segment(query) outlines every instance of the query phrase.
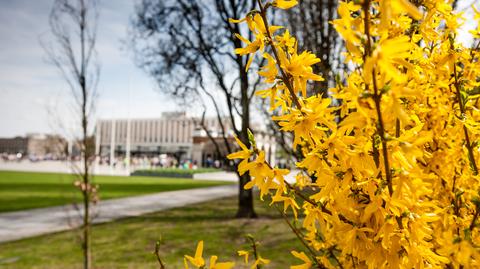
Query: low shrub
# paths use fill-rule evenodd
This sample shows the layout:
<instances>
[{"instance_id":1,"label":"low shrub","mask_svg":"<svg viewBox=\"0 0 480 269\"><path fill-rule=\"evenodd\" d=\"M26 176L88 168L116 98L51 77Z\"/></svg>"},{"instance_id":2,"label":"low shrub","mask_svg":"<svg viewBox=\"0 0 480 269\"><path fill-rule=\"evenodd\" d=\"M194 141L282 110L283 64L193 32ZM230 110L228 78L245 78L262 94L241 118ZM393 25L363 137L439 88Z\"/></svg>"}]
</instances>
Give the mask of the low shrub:
<instances>
[{"instance_id":1,"label":"low shrub","mask_svg":"<svg viewBox=\"0 0 480 269\"><path fill-rule=\"evenodd\" d=\"M216 172L221 171L221 169L213 168L204 168L192 169L170 168L157 168L153 169L147 169L137 170L130 174L133 176L142 176L163 177L186 178L193 178L193 175L199 173Z\"/></svg>"}]
</instances>

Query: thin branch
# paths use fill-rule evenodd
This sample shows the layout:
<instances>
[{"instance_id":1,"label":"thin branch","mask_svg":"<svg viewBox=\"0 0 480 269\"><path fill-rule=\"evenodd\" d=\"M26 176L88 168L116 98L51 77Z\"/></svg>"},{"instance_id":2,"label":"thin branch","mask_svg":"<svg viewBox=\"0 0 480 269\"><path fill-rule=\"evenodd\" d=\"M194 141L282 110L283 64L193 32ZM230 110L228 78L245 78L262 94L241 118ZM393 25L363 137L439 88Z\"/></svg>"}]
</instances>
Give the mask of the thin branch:
<instances>
[{"instance_id":1,"label":"thin branch","mask_svg":"<svg viewBox=\"0 0 480 269\"><path fill-rule=\"evenodd\" d=\"M160 253L160 241L157 241L155 245L155 249L154 253L155 253L157 260L159 264L159 268L161 269L165 269L165 266L161 258Z\"/></svg>"},{"instance_id":2,"label":"thin branch","mask_svg":"<svg viewBox=\"0 0 480 269\"><path fill-rule=\"evenodd\" d=\"M304 239L304 237L302 233L291 224L286 215L281 209L280 210L276 204L275 207L277 210L281 215L289 227L299 240L311 254L311 256L314 262L317 266L317 268L327 268L322 264L318 262L317 258L315 258L319 255L312 249Z\"/></svg>"},{"instance_id":3,"label":"thin branch","mask_svg":"<svg viewBox=\"0 0 480 269\"><path fill-rule=\"evenodd\" d=\"M269 29L269 25L266 16L266 9L263 5L261 1L262 0L258 0L258 3L260 7L260 14L262 18L265 27L268 40L276 61L278 68L280 71L282 76L282 80L286 86L297 108L297 109L301 110L302 106L299 101L297 96L296 95L292 85L291 85L289 76L287 75L281 66L280 58L279 57L276 48L273 44L273 39Z\"/></svg>"},{"instance_id":4,"label":"thin branch","mask_svg":"<svg viewBox=\"0 0 480 269\"><path fill-rule=\"evenodd\" d=\"M372 76L374 93L373 98L375 103L375 107L378 120L378 126L377 130L381 139L385 173L386 175L386 181L390 196L393 195L393 190L392 175L388 158L388 153L387 142L385 134L385 128L382 116L381 109L381 100L382 96L378 89L376 75L376 71L374 67L372 71ZM364 13L364 27L367 38L366 42L365 59L370 56L372 52L371 49L370 19L370 15L369 11L370 7L370 0L366 0L363 5Z\"/></svg>"},{"instance_id":5,"label":"thin branch","mask_svg":"<svg viewBox=\"0 0 480 269\"><path fill-rule=\"evenodd\" d=\"M463 128L465 139L466 149L467 147L468 153L468 157L470 164L471 167L474 173L474 175L478 175L478 170L474 154L474 149L470 139L467 127L463 123ZM457 65L454 61L453 65L454 79L454 85L456 90L456 94L457 102L459 106L461 114L461 117L466 117L467 115L466 114L465 105L462 98L461 93L461 88L460 83L458 79L457 66ZM449 41L451 42L451 50L454 50L454 46L453 41Z\"/></svg>"}]
</instances>

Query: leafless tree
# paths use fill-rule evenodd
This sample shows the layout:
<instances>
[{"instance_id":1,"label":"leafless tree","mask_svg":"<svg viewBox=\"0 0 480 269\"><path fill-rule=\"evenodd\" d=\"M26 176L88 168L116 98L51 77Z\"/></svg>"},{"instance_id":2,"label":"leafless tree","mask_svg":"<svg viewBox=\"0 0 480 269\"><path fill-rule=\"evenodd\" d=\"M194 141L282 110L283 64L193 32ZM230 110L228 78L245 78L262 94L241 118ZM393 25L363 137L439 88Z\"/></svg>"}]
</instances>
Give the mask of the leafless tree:
<instances>
[{"instance_id":1,"label":"leafless tree","mask_svg":"<svg viewBox=\"0 0 480 269\"><path fill-rule=\"evenodd\" d=\"M83 205L82 224L81 228L82 232L83 268L91 268L91 205L96 193L96 189L91 183L92 176L90 172L94 153L93 146L89 141L91 117L94 107L97 94L97 84L99 77L99 65L95 50L98 15L98 4L96 0L55 0L49 17L50 29L50 36L45 36L41 41L50 62L56 67L67 84L74 102L76 115L78 115L79 131L75 139L78 143L82 158L82 164L74 169L78 179L75 183L82 193Z\"/></svg>"},{"instance_id":2,"label":"leafless tree","mask_svg":"<svg viewBox=\"0 0 480 269\"><path fill-rule=\"evenodd\" d=\"M326 95L329 86L333 86L335 82L334 74L340 72L344 67L341 55L343 48L343 42L331 23L331 21L337 18L337 11L338 1L334 0L301 0L298 6L287 11L285 18L287 26L291 30L293 35L297 37L299 49L312 51L317 57L321 59L321 62L313 66L314 72L323 76L325 81L315 83L313 88L312 94L318 93Z\"/></svg>"},{"instance_id":3,"label":"leafless tree","mask_svg":"<svg viewBox=\"0 0 480 269\"><path fill-rule=\"evenodd\" d=\"M250 125L252 99L256 88L260 82L254 72L246 72L247 56L235 55L234 49L243 47L241 42L234 34L242 32L248 37L247 31L237 24L230 23L228 18L240 18L255 7L257 0L143 0L137 4L131 29L132 45L138 64L157 81L161 90L171 95L213 109L219 124L224 131L219 142L210 136L213 143L222 143L226 150L220 153L224 156L233 150L228 138L226 125L229 125L237 137L245 144L249 146L248 133ZM239 176L239 197L237 217L255 218L252 190L244 190L245 184L251 180L248 174ZM254 63L253 68L259 68Z\"/></svg>"}]
</instances>

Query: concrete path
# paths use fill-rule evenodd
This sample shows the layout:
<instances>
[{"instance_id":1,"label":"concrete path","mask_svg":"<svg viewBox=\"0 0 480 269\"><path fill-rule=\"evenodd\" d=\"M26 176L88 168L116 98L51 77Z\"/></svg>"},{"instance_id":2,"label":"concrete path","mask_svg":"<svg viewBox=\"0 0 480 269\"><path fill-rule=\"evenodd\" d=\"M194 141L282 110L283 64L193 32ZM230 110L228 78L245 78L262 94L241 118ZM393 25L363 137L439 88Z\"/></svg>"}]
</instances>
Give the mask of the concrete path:
<instances>
[{"instance_id":1,"label":"concrete path","mask_svg":"<svg viewBox=\"0 0 480 269\"><path fill-rule=\"evenodd\" d=\"M198 173L193 175L193 179L202 180L212 180L221 181L238 182L238 176L233 172L219 171L221 172L219 172ZM300 172L297 170L293 170L283 178L290 183L295 183L296 181L295 176Z\"/></svg>"},{"instance_id":2,"label":"concrete path","mask_svg":"<svg viewBox=\"0 0 480 269\"><path fill-rule=\"evenodd\" d=\"M237 185L222 186L165 192L154 194L101 201L95 207L95 216L94 223L103 223L122 218L137 216L144 214L180 207L188 205L231 196L237 194L238 189ZM36 209L0 214L0 242L7 242L40 235L72 229L79 226L79 217L82 213L82 210L77 210L71 206L59 206L47 208Z\"/></svg>"},{"instance_id":3,"label":"concrete path","mask_svg":"<svg viewBox=\"0 0 480 269\"><path fill-rule=\"evenodd\" d=\"M235 172L220 171L218 172L217 172L197 173L193 175L193 179L200 180L210 180L223 181L238 182L238 177Z\"/></svg>"},{"instance_id":4,"label":"concrete path","mask_svg":"<svg viewBox=\"0 0 480 269\"><path fill-rule=\"evenodd\" d=\"M32 162L28 160L23 160L18 162L14 161L4 161L0 160L0 170L18 171L33 172L41 172L64 173L69 174L74 172L73 167L81 167L81 162L54 161L44 161ZM97 165L93 164L92 173L96 175L129 176L129 171L122 166L117 166L116 168L112 168L107 165ZM142 169L145 167L135 167L131 166L131 171L134 171L136 169Z\"/></svg>"}]
</instances>

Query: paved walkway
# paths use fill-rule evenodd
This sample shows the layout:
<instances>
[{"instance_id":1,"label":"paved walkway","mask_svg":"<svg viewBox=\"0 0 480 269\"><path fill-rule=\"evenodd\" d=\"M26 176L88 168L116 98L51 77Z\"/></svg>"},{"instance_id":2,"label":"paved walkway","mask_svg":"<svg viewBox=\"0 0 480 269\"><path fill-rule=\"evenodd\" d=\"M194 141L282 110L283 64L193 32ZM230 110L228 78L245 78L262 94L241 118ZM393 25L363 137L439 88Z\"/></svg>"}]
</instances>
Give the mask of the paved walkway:
<instances>
[{"instance_id":1,"label":"paved walkway","mask_svg":"<svg viewBox=\"0 0 480 269\"><path fill-rule=\"evenodd\" d=\"M238 190L238 185L221 186L175 191L139 196L101 201L95 207L95 216L94 223L103 223L122 218L131 217L164 210L226 197L236 195ZM82 214L82 210L77 210L70 206L59 206L46 208L29 210L0 214L0 242L7 242L40 235L72 229L79 226L78 220L78 216ZM77 220L76 224L72 223L72 220Z\"/></svg>"},{"instance_id":2,"label":"paved walkway","mask_svg":"<svg viewBox=\"0 0 480 269\"><path fill-rule=\"evenodd\" d=\"M231 172L222 171L218 172L198 173L193 175L193 179L204 180L212 180L223 181L238 182L238 178L236 174L237 173ZM297 170L293 170L283 178L290 183L295 183L296 181L295 176L300 172Z\"/></svg>"},{"instance_id":3,"label":"paved walkway","mask_svg":"<svg viewBox=\"0 0 480 269\"><path fill-rule=\"evenodd\" d=\"M44 161L32 162L28 160L23 160L18 162L14 161L4 161L0 160L0 170L18 171L33 172L41 172L64 173L73 173L73 167L82 167L80 162L54 161ZM107 175L124 176L128 176L129 172L122 165L112 168L107 165L97 165L93 164L92 173L96 175ZM132 171L136 169L142 169L142 167L131 167Z\"/></svg>"}]
</instances>

